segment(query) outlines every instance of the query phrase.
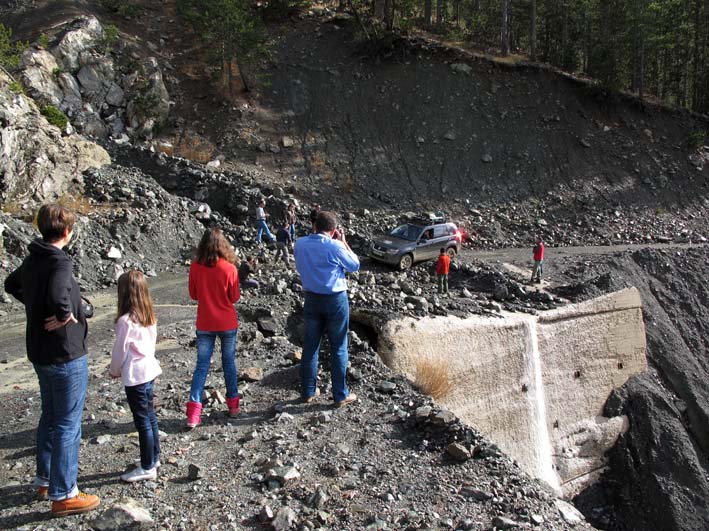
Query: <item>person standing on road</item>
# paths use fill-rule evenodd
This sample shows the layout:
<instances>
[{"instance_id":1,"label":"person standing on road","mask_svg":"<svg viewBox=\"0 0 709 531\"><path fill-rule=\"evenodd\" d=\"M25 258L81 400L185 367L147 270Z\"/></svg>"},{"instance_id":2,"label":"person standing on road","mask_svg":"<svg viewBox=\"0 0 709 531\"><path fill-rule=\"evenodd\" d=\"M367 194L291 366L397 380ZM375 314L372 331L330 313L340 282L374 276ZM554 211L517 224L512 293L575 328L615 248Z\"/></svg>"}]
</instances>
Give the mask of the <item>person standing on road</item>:
<instances>
[{"instance_id":1,"label":"person standing on road","mask_svg":"<svg viewBox=\"0 0 709 531\"><path fill-rule=\"evenodd\" d=\"M113 347L109 376L116 379L121 378L138 435L140 451L140 465L120 476L122 480L129 483L146 480L155 480L160 463L160 447L158 423L154 408L154 389L155 379L163 372L155 356L157 334L155 313L153 303L145 276L137 270L129 270L120 276L117 283L117 314L115 322L116 339Z\"/></svg>"},{"instance_id":2,"label":"person standing on road","mask_svg":"<svg viewBox=\"0 0 709 531\"><path fill-rule=\"evenodd\" d=\"M216 338L219 337L221 345L222 365L226 387L226 400L229 417L235 417L241 412L237 381L238 376L235 361L238 319L234 305L240 298L239 276L235 264L237 256L220 229L213 227L205 232L200 242L189 272L189 296L198 303L196 324L197 354L196 364L192 379L189 400L186 405L187 427L192 429L201 423L202 398Z\"/></svg>"},{"instance_id":3,"label":"person standing on road","mask_svg":"<svg viewBox=\"0 0 709 531\"><path fill-rule=\"evenodd\" d=\"M349 306L345 273L357 272L360 266L359 259L347 243L343 230L338 230L336 216L332 212L319 211L314 222L315 233L298 239L295 245L295 255L296 267L301 277L305 300L304 309L304 341L302 358L300 366L300 389L302 401L308 403L321 394L317 385L318 357L323 333L327 332L330 344L330 364L333 400L338 407L357 401L357 394L349 392L346 381L348 358L347 336L349 325Z\"/></svg>"},{"instance_id":4,"label":"person standing on road","mask_svg":"<svg viewBox=\"0 0 709 531\"><path fill-rule=\"evenodd\" d=\"M262 242L262 236L265 232L265 236L269 243L275 239L274 235L270 231L267 224L267 218L271 216L265 212L265 207L266 203L265 200L261 199L256 210L256 224L257 230L256 243L260 246Z\"/></svg>"},{"instance_id":5,"label":"person standing on road","mask_svg":"<svg viewBox=\"0 0 709 531\"><path fill-rule=\"evenodd\" d=\"M47 204L39 208L37 223L42 238L29 243L29 254L20 267L11 273L5 281L5 290L25 305L27 321L26 330L27 353L38 377L41 400L41 412L36 435L36 461L37 469L34 484L38 489L38 498L52 500L51 516L63 516L91 511L101 503L97 496L80 492L77 485L82 416L88 384L88 361L86 341L88 328L78 285L73 276L72 261L63 249L72 239L75 215L59 204Z\"/></svg>"},{"instance_id":6,"label":"person standing on road","mask_svg":"<svg viewBox=\"0 0 709 531\"><path fill-rule=\"evenodd\" d=\"M438 284L438 294L448 294L448 276L450 268L450 257L446 253L446 249L441 247L439 256L437 261L436 272Z\"/></svg>"},{"instance_id":7,"label":"person standing on road","mask_svg":"<svg viewBox=\"0 0 709 531\"><path fill-rule=\"evenodd\" d=\"M534 263L531 278L531 284L536 282L541 283L543 271L544 251L544 244L542 240L541 236L537 236L535 245L533 248L533 259Z\"/></svg>"}]
</instances>

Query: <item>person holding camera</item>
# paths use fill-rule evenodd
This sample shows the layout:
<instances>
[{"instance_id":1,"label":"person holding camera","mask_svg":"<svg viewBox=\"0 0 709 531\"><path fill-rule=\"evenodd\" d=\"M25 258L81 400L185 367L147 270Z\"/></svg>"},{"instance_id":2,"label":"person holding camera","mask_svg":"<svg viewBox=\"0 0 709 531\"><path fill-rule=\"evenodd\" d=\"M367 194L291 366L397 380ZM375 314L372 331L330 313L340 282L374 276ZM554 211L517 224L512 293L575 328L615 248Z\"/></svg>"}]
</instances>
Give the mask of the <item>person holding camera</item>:
<instances>
[{"instance_id":1,"label":"person holding camera","mask_svg":"<svg viewBox=\"0 0 709 531\"><path fill-rule=\"evenodd\" d=\"M27 353L38 377L41 400L41 412L36 435L36 476L34 481L39 499L48 499L52 501L51 511L53 516L63 516L91 511L101 503L97 496L80 492L77 485L78 465L83 408L88 385L87 336L87 322L78 284L73 276L73 262L63 250L72 238L75 215L59 204L46 204L41 207L37 216L37 224L42 237L29 243L29 255L18 268L9 275L5 282L5 290L25 305L27 319L26 334Z\"/></svg>"},{"instance_id":2,"label":"person holding camera","mask_svg":"<svg viewBox=\"0 0 709 531\"><path fill-rule=\"evenodd\" d=\"M358 271L360 266L359 260L346 241L344 231L337 226L337 220L333 212L319 211L314 222L315 233L297 239L295 243L295 257L296 267L301 277L305 300L304 307L304 341L300 372L300 391L303 402L309 403L320 394L317 384L318 358L322 336L326 331L330 344L330 365L333 400L338 407L357 401L357 394L349 392L346 381L346 374L348 362L347 337L349 325L349 304L345 274Z\"/></svg>"}]
</instances>

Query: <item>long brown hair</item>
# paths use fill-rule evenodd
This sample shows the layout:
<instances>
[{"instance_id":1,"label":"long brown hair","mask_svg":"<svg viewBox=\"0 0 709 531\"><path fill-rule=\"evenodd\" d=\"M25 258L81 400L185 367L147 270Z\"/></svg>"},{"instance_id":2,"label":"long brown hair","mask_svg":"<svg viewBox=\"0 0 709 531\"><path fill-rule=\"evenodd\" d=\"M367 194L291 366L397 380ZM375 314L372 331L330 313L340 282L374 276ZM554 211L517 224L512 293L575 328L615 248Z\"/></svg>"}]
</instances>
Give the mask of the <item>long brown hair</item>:
<instances>
[{"instance_id":1,"label":"long brown hair","mask_svg":"<svg viewBox=\"0 0 709 531\"><path fill-rule=\"evenodd\" d=\"M235 264L237 259L235 252L219 228L213 227L206 230L197 248L195 256L195 261L208 267L213 267L217 262L220 257L230 263Z\"/></svg>"},{"instance_id":2,"label":"long brown hair","mask_svg":"<svg viewBox=\"0 0 709 531\"><path fill-rule=\"evenodd\" d=\"M129 270L121 275L118 280L118 308L116 321L125 314L129 314L131 319L143 326L150 326L157 323L156 316L154 310L153 303L145 276L140 272L136 270Z\"/></svg>"}]
</instances>

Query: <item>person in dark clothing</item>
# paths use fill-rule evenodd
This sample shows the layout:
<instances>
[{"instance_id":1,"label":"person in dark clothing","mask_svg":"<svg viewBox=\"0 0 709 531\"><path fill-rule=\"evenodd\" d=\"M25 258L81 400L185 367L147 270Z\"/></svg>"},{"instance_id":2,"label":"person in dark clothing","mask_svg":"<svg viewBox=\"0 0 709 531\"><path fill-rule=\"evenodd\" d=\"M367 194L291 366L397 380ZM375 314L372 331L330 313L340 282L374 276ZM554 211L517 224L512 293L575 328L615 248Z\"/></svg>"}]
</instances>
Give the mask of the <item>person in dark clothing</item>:
<instances>
[{"instance_id":1,"label":"person in dark clothing","mask_svg":"<svg viewBox=\"0 0 709 531\"><path fill-rule=\"evenodd\" d=\"M280 257L287 267L290 267L289 258L289 252L288 250L292 242L290 234L288 221L286 221L279 228L276 235L276 243L277 247L275 259L277 262Z\"/></svg>"},{"instance_id":2,"label":"person in dark clothing","mask_svg":"<svg viewBox=\"0 0 709 531\"><path fill-rule=\"evenodd\" d=\"M256 271L257 265L257 259L252 256L247 256L245 261L242 261L238 269L240 288L259 288L259 282L252 278L248 278Z\"/></svg>"},{"instance_id":3,"label":"person in dark clothing","mask_svg":"<svg viewBox=\"0 0 709 531\"><path fill-rule=\"evenodd\" d=\"M314 206L310 213L309 218L311 222L311 226L312 228L311 232L313 233L317 233L316 226L315 228L315 223L319 214L321 210L321 206L319 204Z\"/></svg>"},{"instance_id":4,"label":"person in dark clothing","mask_svg":"<svg viewBox=\"0 0 709 531\"><path fill-rule=\"evenodd\" d=\"M25 305L27 321L26 330L27 354L38 376L42 409L36 436L37 453L36 457L37 471L34 484L38 489L38 498L52 500L52 516L62 516L90 511L100 504L98 496L81 493L77 487L78 463L83 409L88 383L88 368L86 343L87 325L78 285L73 276L72 262L62 249L71 241L75 217L70 211L58 204L46 204L39 209L37 222L42 238L29 243L29 255L18 268L9 275L5 282L5 290Z\"/></svg>"}]
</instances>

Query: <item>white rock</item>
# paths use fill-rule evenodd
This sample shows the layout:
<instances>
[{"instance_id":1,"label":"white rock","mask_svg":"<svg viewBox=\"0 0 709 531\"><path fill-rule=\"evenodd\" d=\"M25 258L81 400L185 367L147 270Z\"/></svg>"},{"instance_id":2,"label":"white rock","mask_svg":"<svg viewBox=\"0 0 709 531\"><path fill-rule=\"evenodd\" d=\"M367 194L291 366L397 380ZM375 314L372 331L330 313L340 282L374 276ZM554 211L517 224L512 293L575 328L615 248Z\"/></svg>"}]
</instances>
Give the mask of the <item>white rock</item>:
<instances>
[{"instance_id":1,"label":"white rock","mask_svg":"<svg viewBox=\"0 0 709 531\"><path fill-rule=\"evenodd\" d=\"M112 259L119 259L123 256L122 255L121 251L117 248L113 246L111 246L111 247L108 252L107 251L106 257Z\"/></svg>"}]
</instances>

